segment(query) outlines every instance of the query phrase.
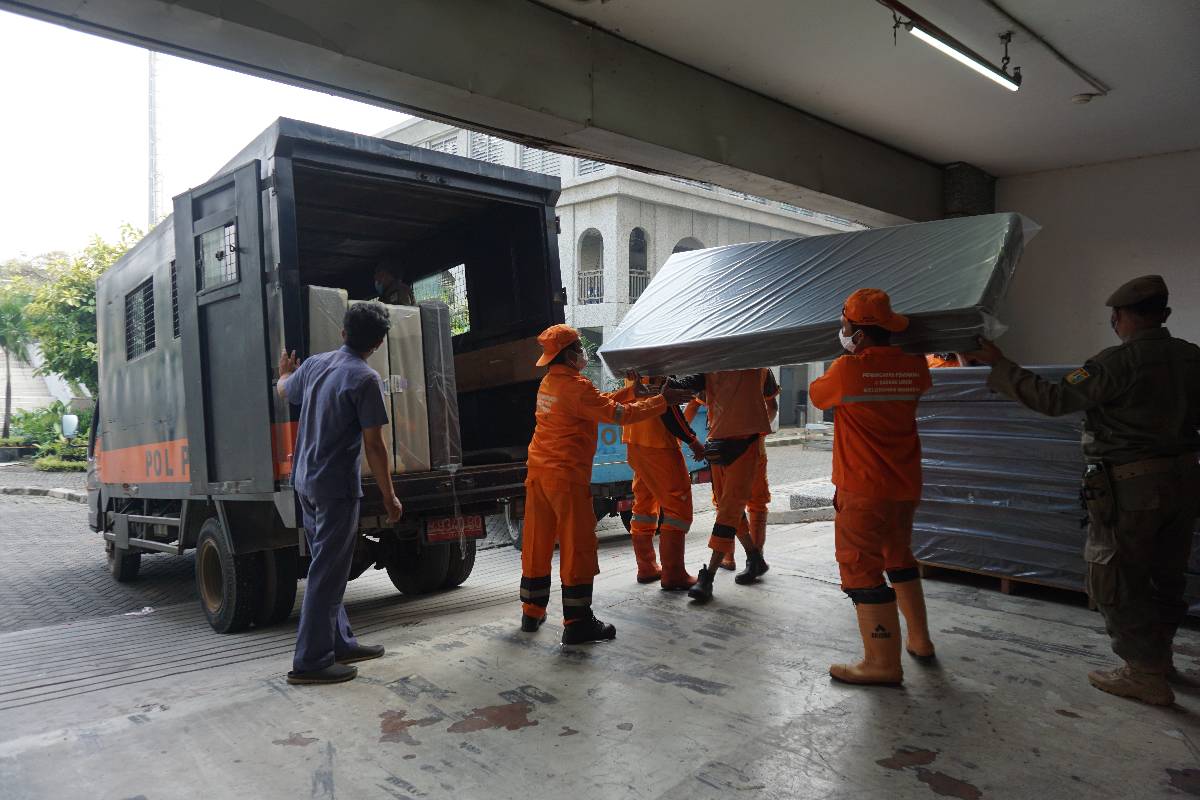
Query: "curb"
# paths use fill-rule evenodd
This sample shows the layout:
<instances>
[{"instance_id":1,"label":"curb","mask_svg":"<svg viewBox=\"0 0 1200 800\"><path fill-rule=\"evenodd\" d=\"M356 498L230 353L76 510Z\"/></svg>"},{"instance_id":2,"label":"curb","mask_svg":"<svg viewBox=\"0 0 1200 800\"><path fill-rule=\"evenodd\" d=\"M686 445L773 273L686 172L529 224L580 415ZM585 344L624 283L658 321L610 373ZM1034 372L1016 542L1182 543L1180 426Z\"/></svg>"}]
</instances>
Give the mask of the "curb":
<instances>
[{"instance_id":1,"label":"curb","mask_svg":"<svg viewBox=\"0 0 1200 800\"><path fill-rule=\"evenodd\" d=\"M768 512L768 524L774 525L779 524L791 524L834 521L835 511L833 506L824 506L812 508L772 511Z\"/></svg>"},{"instance_id":2,"label":"curb","mask_svg":"<svg viewBox=\"0 0 1200 800\"><path fill-rule=\"evenodd\" d=\"M87 493L83 492L58 488L24 487L0 487L0 495L45 497L83 504L87 504Z\"/></svg>"}]
</instances>

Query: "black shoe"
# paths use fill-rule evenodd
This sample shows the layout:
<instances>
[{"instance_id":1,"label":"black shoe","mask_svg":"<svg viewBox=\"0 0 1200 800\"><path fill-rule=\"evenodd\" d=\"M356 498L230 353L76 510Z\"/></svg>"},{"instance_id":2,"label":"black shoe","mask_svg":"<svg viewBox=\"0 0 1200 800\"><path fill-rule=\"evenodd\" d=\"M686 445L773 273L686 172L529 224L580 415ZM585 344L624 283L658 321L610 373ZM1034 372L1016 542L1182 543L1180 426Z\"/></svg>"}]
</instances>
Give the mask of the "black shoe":
<instances>
[{"instance_id":1,"label":"black shoe","mask_svg":"<svg viewBox=\"0 0 1200 800\"><path fill-rule=\"evenodd\" d=\"M768 571L769 567L763 558L761 551L755 551L748 554L746 560L746 566L744 570L736 575L734 579L737 584L742 585L749 585L757 582L760 576L764 574Z\"/></svg>"},{"instance_id":2,"label":"black shoe","mask_svg":"<svg viewBox=\"0 0 1200 800\"><path fill-rule=\"evenodd\" d=\"M357 667L334 663L328 667L318 670L302 672L290 671L287 676L287 682L294 685L325 684L331 684L345 682L352 680L358 675Z\"/></svg>"},{"instance_id":3,"label":"black shoe","mask_svg":"<svg viewBox=\"0 0 1200 800\"><path fill-rule=\"evenodd\" d=\"M603 622L592 616L564 626L561 644L568 645L582 644L592 642L606 641L615 639L616 633L614 626Z\"/></svg>"},{"instance_id":4,"label":"black shoe","mask_svg":"<svg viewBox=\"0 0 1200 800\"><path fill-rule=\"evenodd\" d=\"M383 645L362 645L360 644L351 650L336 657L337 664L347 664L374 659L384 656L385 650Z\"/></svg>"},{"instance_id":5,"label":"black shoe","mask_svg":"<svg viewBox=\"0 0 1200 800\"><path fill-rule=\"evenodd\" d=\"M522 613L521 630L524 632L536 632L546 620L546 616L538 617L533 617Z\"/></svg>"},{"instance_id":6,"label":"black shoe","mask_svg":"<svg viewBox=\"0 0 1200 800\"><path fill-rule=\"evenodd\" d=\"M697 582L688 592L688 596L692 599L702 603L710 601L713 596L714 573L710 571L707 566L702 566L697 577Z\"/></svg>"}]
</instances>

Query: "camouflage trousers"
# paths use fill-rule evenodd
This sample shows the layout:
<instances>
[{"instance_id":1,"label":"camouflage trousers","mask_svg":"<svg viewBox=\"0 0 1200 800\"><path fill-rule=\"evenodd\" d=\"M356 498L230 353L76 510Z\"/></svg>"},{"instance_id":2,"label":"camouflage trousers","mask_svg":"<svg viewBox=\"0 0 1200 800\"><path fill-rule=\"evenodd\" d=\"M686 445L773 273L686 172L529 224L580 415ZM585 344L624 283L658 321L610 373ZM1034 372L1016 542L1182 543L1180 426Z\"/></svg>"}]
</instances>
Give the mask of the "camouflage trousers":
<instances>
[{"instance_id":1,"label":"camouflage trousers","mask_svg":"<svg viewBox=\"0 0 1200 800\"><path fill-rule=\"evenodd\" d=\"M1095 508L1090 509L1090 528L1084 556L1088 566L1087 592L1102 614L1113 651L1126 662L1158 670L1170 664L1174 636L1188 609L1184 597L1187 569L1197 517L1200 512L1200 470L1182 469L1154 475L1145 475L1112 482L1116 509L1100 518Z\"/></svg>"}]
</instances>

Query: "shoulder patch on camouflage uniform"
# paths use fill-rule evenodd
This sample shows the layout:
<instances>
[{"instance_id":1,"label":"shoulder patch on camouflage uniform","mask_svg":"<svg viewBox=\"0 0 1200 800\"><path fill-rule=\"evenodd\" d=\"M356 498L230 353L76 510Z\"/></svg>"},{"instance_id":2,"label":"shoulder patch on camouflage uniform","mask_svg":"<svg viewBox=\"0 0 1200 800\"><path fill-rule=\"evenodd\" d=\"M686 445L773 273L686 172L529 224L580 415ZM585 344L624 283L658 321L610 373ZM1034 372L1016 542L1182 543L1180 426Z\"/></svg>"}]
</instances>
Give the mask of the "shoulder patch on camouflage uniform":
<instances>
[{"instance_id":1,"label":"shoulder patch on camouflage uniform","mask_svg":"<svg viewBox=\"0 0 1200 800\"><path fill-rule=\"evenodd\" d=\"M1081 367L1064 376L1067 384L1076 385L1085 381L1091 377L1091 373L1084 368Z\"/></svg>"}]
</instances>

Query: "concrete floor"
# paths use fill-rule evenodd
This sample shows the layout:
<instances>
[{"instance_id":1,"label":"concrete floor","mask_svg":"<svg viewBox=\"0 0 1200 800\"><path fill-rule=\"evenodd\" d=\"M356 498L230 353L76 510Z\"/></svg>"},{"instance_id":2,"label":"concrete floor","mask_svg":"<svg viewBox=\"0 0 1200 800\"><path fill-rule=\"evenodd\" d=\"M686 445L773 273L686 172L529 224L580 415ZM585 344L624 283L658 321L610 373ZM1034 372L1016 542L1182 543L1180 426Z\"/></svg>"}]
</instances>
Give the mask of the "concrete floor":
<instances>
[{"instance_id":1,"label":"concrete floor","mask_svg":"<svg viewBox=\"0 0 1200 800\"><path fill-rule=\"evenodd\" d=\"M1086 684L1085 671L1111 661L1099 617L1075 601L1001 595L985 582L927 581L931 621L941 660L934 670L907 661L905 689L866 689L831 684L826 666L860 651L851 606L837 588L830 524L771 527L768 543L772 570L759 587L735 587L728 572L720 576L714 604L692 608L684 596L636 585L627 541L602 546L597 613L619 627L615 643L562 649L555 599L551 621L535 636L516 631L518 555L507 548L486 552L467 586L438 597L402 599L378 573L352 584L350 612L363 640L388 645L388 656L362 665L359 681L336 687L290 687L284 682L294 625L225 637L208 632L191 603L140 617L115 617L0 635L0 798L572 798L1093 798L1168 797L1200 794L1200 695L1182 695L1174 709L1155 709L1103 695ZM1180 666L1195 668L1200 636L1188 629L1179 636ZM704 537L694 535L688 563L699 564Z\"/></svg>"}]
</instances>

